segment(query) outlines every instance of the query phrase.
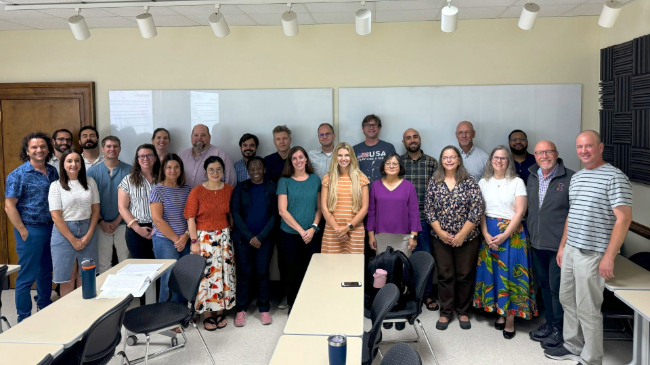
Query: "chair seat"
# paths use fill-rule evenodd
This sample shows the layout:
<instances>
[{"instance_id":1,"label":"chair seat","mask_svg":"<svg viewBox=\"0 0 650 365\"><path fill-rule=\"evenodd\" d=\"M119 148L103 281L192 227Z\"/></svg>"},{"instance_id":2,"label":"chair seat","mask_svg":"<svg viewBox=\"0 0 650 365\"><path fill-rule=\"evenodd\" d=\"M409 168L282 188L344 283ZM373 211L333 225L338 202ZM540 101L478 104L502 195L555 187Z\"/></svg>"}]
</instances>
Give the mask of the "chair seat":
<instances>
[{"instance_id":1,"label":"chair seat","mask_svg":"<svg viewBox=\"0 0 650 365\"><path fill-rule=\"evenodd\" d=\"M402 310L395 311L391 311L386 315L385 319L399 319L403 318L406 319L417 314L416 301L409 301ZM370 318L371 316L370 310L364 308L364 314L365 318Z\"/></svg>"},{"instance_id":2,"label":"chair seat","mask_svg":"<svg viewBox=\"0 0 650 365\"><path fill-rule=\"evenodd\" d=\"M129 310L126 314L124 320L124 327L133 333L140 334L148 334L176 324L181 324L185 325L191 316L191 311L187 304L175 302L163 302L139 307Z\"/></svg>"}]
</instances>

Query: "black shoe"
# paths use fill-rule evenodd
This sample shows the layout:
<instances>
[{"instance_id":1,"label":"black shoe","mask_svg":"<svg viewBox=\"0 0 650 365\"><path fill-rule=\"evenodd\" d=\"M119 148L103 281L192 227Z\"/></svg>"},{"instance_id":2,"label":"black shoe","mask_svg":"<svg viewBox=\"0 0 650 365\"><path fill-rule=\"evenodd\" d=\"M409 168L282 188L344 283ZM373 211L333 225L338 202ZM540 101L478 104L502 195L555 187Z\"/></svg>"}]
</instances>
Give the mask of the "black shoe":
<instances>
[{"instance_id":1,"label":"black shoe","mask_svg":"<svg viewBox=\"0 0 650 365\"><path fill-rule=\"evenodd\" d=\"M542 348L546 349L555 348L563 345L564 341L562 331L556 328L554 328L554 330L551 335L544 339L541 343Z\"/></svg>"},{"instance_id":2,"label":"black shoe","mask_svg":"<svg viewBox=\"0 0 650 365\"><path fill-rule=\"evenodd\" d=\"M544 352L546 357L556 360L571 360L581 362L581 357L572 353L567 349L563 346L547 349Z\"/></svg>"},{"instance_id":3,"label":"black shoe","mask_svg":"<svg viewBox=\"0 0 650 365\"><path fill-rule=\"evenodd\" d=\"M451 320L449 318L447 322L441 322L439 319L436 324L436 329L441 330L446 330L448 327Z\"/></svg>"},{"instance_id":4,"label":"black shoe","mask_svg":"<svg viewBox=\"0 0 650 365\"><path fill-rule=\"evenodd\" d=\"M395 323L395 328L397 331L401 331L405 329L406 325L406 323L404 322L397 322L399 323Z\"/></svg>"},{"instance_id":5,"label":"black shoe","mask_svg":"<svg viewBox=\"0 0 650 365\"><path fill-rule=\"evenodd\" d=\"M554 327L555 326L553 326L547 322L543 324L537 329L529 334L531 340L539 342L543 341L546 338L553 333Z\"/></svg>"},{"instance_id":6,"label":"black shoe","mask_svg":"<svg viewBox=\"0 0 650 365\"><path fill-rule=\"evenodd\" d=\"M464 330L468 330L471 329L471 323L469 319L469 317L467 321L460 320L460 318L459 317L459 322L460 328Z\"/></svg>"},{"instance_id":7,"label":"black shoe","mask_svg":"<svg viewBox=\"0 0 650 365\"><path fill-rule=\"evenodd\" d=\"M516 330L515 330L511 332L505 330L505 329L501 332L503 332L503 336L504 338L509 340L515 337L516 333Z\"/></svg>"},{"instance_id":8,"label":"black shoe","mask_svg":"<svg viewBox=\"0 0 650 365\"><path fill-rule=\"evenodd\" d=\"M494 328L497 330L504 330L505 328L505 321L502 323L498 323L495 319ZM498 317L497 320L499 319Z\"/></svg>"},{"instance_id":9,"label":"black shoe","mask_svg":"<svg viewBox=\"0 0 650 365\"><path fill-rule=\"evenodd\" d=\"M382 325L384 329L392 329L393 327L393 322L384 322Z\"/></svg>"}]
</instances>

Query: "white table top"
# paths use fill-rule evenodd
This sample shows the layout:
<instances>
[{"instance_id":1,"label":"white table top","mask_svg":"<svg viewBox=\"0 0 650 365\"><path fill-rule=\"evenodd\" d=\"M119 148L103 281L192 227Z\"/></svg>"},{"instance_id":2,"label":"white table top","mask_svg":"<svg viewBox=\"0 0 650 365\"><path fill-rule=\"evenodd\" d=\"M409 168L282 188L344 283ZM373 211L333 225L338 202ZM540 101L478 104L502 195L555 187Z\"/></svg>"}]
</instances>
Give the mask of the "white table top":
<instances>
[{"instance_id":1,"label":"white table top","mask_svg":"<svg viewBox=\"0 0 650 365\"><path fill-rule=\"evenodd\" d=\"M327 341L327 336L306 336L282 335L275 348L270 365L302 365L306 364L315 365L329 365L329 349ZM346 365L357 365L361 363L362 357L362 339L359 337L347 337L347 344Z\"/></svg>"},{"instance_id":2,"label":"white table top","mask_svg":"<svg viewBox=\"0 0 650 365\"><path fill-rule=\"evenodd\" d=\"M605 282L605 286L609 291L622 290L650 290L650 272L635 264L631 261L619 254L616 256L614 266L614 278L610 279Z\"/></svg>"},{"instance_id":3,"label":"white table top","mask_svg":"<svg viewBox=\"0 0 650 365\"><path fill-rule=\"evenodd\" d=\"M615 296L616 296L642 316L648 321L650 321L650 291L646 290L618 290L614 292Z\"/></svg>"},{"instance_id":4,"label":"white table top","mask_svg":"<svg viewBox=\"0 0 650 365\"><path fill-rule=\"evenodd\" d=\"M34 314L0 335L0 343L25 343L58 344L68 347L80 340L85 332L95 321L122 301L122 299L96 299L84 300L82 296L82 290L79 288L53 303L44 309ZM158 277L175 264L176 260L161 260L127 259L110 270L97 277L97 285L98 291L109 274L114 274L127 264L146 264L161 263L165 264L158 271Z\"/></svg>"},{"instance_id":5,"label":"white table top","mask_svg":"<svg viewBox=\"0 0 650 365\"><path fill-rule=\"evenodd\" d=\"M291 335L328 335L340 333L350 336L363 336L364 307L364 287L342 287L341 283L347 281L355 281L364 282L364 256L360 254L315 254L312 258L299 292L284 330L284 334Z\"/></svg>"},{"instance_id":6,"label":"white table top","mask_svg":"<svg viewBox=\"0 0 650 365\"><path fill-rule=\"evenodd\" d=\"M19 265L7 265L8 267L7 275L11 274L18 271L19 270L21 266Z\"/></svg>"},{"instance_id":7,"label":"white table top","mask_svg":"<svg viewBox=\"0 0 650 365\"><path fill-rule=\"evenodd\" d=\"M22 365L33 365L39 363L47 354L51 354L55 357L62 353L64 348L62 345L52 344L10 344L0 343L0 352L3 364Z\"/></svg>"}]
</instances>

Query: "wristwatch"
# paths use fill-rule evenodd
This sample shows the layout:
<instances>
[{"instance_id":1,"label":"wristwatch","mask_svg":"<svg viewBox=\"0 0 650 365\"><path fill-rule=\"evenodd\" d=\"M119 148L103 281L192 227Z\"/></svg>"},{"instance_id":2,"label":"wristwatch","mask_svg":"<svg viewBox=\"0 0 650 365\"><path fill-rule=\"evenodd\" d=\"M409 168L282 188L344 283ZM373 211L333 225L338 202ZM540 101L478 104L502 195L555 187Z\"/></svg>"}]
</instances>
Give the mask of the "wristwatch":
<instances>
[{"instance_id":1,"label":"wristwatch","mask_svg":"<svg viewBox=\"0 0 650 365\"><path fill-rule=\"evenodd\" d=\"M418 235L412 235L412 234L408 236L412 239L418 240L416 239L418 239Z\"/></svg>"},{"instance_id":2,"label":"wristwatch","mask_svg":"<svg viewBox=\"0 0 650 365\"><path fill-rule=\"evenodd\" d=\"M198 242L198 240L196 239L191 239L191 244L194 244Z\"/></svg>"},{"instance_id":3,"label":"wristwatch","mask_svg":"<svg viewBox=\"0 0 650 365\"><path fill-rule=\"evenodd\" d=\"M350 223L348 223L348 226L350 230L354 229L354 226Z\"/></svg>"},{"instance_id":4,"label":"wristwatch","mask_svg":"<svg viewBox=\"0 0 650 365\"><path fill-rule=\"evenodd\" d=\"M318 226L319 225L313 224L308 228L313 228L315 233L317 233L321 230L320 229Z\"/></svg>"}]
</instances>

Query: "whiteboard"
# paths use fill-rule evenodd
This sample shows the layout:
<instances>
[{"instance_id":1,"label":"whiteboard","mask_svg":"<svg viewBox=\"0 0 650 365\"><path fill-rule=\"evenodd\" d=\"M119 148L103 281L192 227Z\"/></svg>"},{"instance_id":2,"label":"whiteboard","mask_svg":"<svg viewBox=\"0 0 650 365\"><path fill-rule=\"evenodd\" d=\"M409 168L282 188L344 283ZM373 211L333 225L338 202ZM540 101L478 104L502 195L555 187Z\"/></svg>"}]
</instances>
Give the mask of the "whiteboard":
<instances>
[{"instance_id":1,"label":"whiteboard","mask_svg":"<svg viewBox=\"0 0 650 365\"><path fill-rule=\"evenodd\" d=\"M135 90L109 91L109 100L111 133L121 139L122 149L120 160L131 163L138 145L151 142L152 132L159 127L166 128L171 133L171 142L168 151L176 153L191 146L190 134L193 126L200 123L209 126L211 135L211 143L225 150L235 162L242 159L238 143L241 136L246 133L255 134L260 140L260 145L256 154L263 157L276 151L272 136L273 127L286 124L291 130L293 145L301 145L307 150L318 148L317 128L322 123L333 123L333 89L266 89L264 90Z\"/></svg>"},{"instance_id":2,"label":"whiteboard","mask_svg":"<svg viewBox=\"0 0 650 365\"><path fill-rule=\"evenodd\" d=\"M422 148L425 153L438 159L442 148L448 145L459 146L454 134L457 124L464 120L472 122L476 131L475 144L489 154L494 147L500 144L508 145L508 134L516 128L526 132L529 144L528 151L532 153L537 142L544 139L554 142L566 166L576 171L581 167L575 151L575 139L581 128L581 84L560 84L555 85L511 85L366 88L339 88L339 139L353 145L364 140L360 124L366 115L375 114L382 119L382 127L379 138L393 144L400 155L406 152L401 139L405 130L412 127L418 130L422 139Z\"/></svg>"}]
</instances>

